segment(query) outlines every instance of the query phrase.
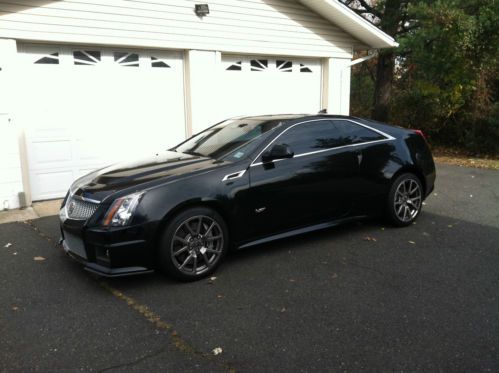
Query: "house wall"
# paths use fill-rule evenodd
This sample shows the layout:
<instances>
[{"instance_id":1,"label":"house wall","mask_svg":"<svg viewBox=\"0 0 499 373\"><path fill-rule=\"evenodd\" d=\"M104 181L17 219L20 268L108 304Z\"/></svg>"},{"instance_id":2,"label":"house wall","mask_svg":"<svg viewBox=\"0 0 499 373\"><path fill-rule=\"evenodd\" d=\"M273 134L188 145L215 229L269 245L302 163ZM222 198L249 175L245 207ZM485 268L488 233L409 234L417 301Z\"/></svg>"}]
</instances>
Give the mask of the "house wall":
<instances>
[{"instance_id":1,"label":"house wall","mask_svg":"<svg viewBox=\"0 0 499 373\"><path fill-rule=\"evenodd\" d=\"M197 0L146 1L142 0L60 0L12 0L8 2L0 1L0 36L35 41L44 41L166 48L181 49L214 50L237 53L276 54L293 56L338 57L351 57L353 45L359 43L354 38L296 1L282 0L209 0L210 14L202 19L195 15L194 6Z\"/></svg>"},{"instance_id":2,"label":"house wall","mask_svg":"<svg viewBox=\"0 0 499 373\"><path fill-rule=\"evenodd\" d=\"M328 113L332 114L349 115L350 107L351 68L350 65L352 59L346 58L330 58L328 59L324 59L323 68L323 107L328 109Z\"/></svg>"},{"instance_id":3,"label":"house wall","mask_svg":"<svg viewBox=\"0 0 499 373\"><path fill-rule=\"evenodd\" d=\"M0 210L20 207L18 195L23 189L20 154L18 136L18 129L13 118L14 96L13 91L14 83L15 59L17 51L15 40L10 40L0 39Z\"/></svg>"}]
</instances>

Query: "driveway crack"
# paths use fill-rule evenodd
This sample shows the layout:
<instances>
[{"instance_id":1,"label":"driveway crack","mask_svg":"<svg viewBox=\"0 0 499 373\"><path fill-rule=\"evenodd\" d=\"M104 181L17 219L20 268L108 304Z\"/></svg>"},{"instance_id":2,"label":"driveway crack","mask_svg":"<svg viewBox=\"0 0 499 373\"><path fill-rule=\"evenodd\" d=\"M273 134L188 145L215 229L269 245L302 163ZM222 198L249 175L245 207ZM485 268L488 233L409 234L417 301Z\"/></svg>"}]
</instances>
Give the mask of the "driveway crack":
<instances>
[{"instance_id":1,"label":"driveway crack","mask_svg":"<svg viewBox=\"0 0 499 373\"><path fill-rule=\"evenodd\" d=\"M218 366L231 373L235 373L237 370L228 363L221 361L209 353L201 351L190 345L174 330L173 325L162 320L160 316L156 314L145 305L141 304L117 289L111 286L106 281L100 281L98 284L117 298L123 301L132 309L137 312L158 329L168 332L173 342L174 347L178 350L182 352L206 359Z\"/></svg>"},{"instance_id":2,"label":"driveway crack","mask_svg":"<svg viewBox=\"0 0 499 373\"><path fill-rule=\"evenodd\" d=\"M167 348L163 348L153 353L143 356L132 361L127 363L119 364L104 368L98 371L98 373L100 373L108 371L115 369L126 367L130 367L138 364L146 360L160 355L165 352L166 352Z\"/></svg>"}]
</instances>

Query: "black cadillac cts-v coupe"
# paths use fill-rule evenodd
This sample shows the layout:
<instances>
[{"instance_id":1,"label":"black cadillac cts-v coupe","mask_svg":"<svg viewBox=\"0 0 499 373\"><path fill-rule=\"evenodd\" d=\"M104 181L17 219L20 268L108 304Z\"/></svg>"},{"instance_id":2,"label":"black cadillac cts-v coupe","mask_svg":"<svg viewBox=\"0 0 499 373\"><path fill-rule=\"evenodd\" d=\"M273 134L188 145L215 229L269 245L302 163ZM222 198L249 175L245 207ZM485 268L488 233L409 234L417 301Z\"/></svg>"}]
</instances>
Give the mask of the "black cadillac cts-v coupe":
<instances>
[{"instance_id":1,"label":"black cadillac cts-v coupe","mask_svg":"<svg viewBox=\"0 0 499 373\"><path fill-rule=\"evenodd\" d=\"M395 226L406 226L412 223L420 213L423 200L433 190L436 173L433 159L422 133L359 118L328 115L274 115L230 119L215 125L161 154L135 162L118 164L98 170L75 181L63 202L60 212L62 243L65 250L70 256L84 264L87 270L105 276L119 276L143 273L158 269L183 280L198 279L213 272L230 248L244 248L272 240L336 225L343 222L375 215L385 215Z\"/></svg>"}]
</instances>

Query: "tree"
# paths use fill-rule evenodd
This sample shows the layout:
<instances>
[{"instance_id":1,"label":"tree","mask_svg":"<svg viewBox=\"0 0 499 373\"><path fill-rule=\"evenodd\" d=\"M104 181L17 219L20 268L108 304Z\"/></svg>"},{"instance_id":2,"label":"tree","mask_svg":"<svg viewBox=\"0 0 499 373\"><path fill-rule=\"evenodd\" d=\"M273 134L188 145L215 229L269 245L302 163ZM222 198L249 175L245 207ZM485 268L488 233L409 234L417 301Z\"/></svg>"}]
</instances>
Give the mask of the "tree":
<instances>
[{"instance_id":1,"label":"tree","mask_svg":"<svg viewBox=\"0 0 499 373\"><path fill-rule=\"evenodd\" d=\"M499 105L497 100L499 93L499 0L418 0L403 2L398 0L373 2L354 0L343 0L346 4L356 8L358 13L362 14L396 37L400 47L382 53L377 61L355 67L352 79L352 109L360 113L366 113L368 104L374 118L385 121L390 110L390 121L397 124L426 130L434 143L462 147L477 153L487 152L499 155ZM366 91L372 87L375 104L366 102ZM402 11L399 15L391 13L398 5ZM370 86L371 75L374 80Z\"/></svg>"},{"instance_id":2,"label":"tree","mask_svg":"<svg viewBox=\"0 0 499 373\"><path fill-rule=\"evenodd\" d=\"M409 0L342 0L342 2L357 13L373 23L389 35L396 37L410 30L413 26L407 11ZM390 97L391 99L396 54L395 49L382 50L377 60L372 116L375 120L385 121L389 121L390 105Z\"/></svg>"},{"instance_id":3,"label":"tree","mask_svg":"<svg viewBox=\"0 0 499 373\"><path fill-rule=\"evenodd\" d=\"M441 0L433 1L425 0L413 5L409 8L410 13L418 19L419 27L411 33L400 39L401 49L408 52L402 61L403 73L397 84L397 99L402 103L397 110L399 118L422 123L428 127L439 142L464 145L475 152L488 148L492 151L497 147L497 93L493 93L498 80L499 34L499 4L494 0ZM407 106L418 102L418 112ZM407 111L411 112L409 116L403 114Z\"/></svg>"}]
</instances>

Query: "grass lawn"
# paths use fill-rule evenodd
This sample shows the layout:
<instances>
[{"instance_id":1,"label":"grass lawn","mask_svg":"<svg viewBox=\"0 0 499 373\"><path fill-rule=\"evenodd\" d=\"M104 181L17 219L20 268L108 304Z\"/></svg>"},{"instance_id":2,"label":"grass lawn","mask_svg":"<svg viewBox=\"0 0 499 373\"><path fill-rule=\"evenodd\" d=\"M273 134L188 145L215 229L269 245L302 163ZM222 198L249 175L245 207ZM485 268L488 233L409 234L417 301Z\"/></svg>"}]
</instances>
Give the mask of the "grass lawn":
<instances>
[{"instance_id":1,"label":"grass lawn","mask_svg":"<svg viewBox=\"0 0 499 373\"><path fill-rule=\"evenodd\" d=\"M491 156L472 156L462 151L439 147L432 148L432 150L435 161L441 163L451 164L470 167L499 170L499 158Z\"/></svg>"}]
</instances>

